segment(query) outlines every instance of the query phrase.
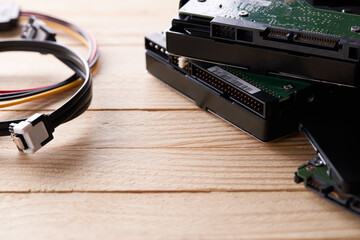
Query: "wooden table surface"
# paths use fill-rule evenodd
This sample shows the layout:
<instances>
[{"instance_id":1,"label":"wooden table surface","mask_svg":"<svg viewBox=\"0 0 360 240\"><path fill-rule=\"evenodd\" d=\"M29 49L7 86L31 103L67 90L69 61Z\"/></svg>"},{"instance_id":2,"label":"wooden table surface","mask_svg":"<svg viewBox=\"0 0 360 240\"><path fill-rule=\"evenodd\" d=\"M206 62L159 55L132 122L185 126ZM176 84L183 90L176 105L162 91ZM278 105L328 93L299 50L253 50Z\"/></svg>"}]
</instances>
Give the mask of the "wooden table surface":
<instances>
[{"instance_id":1,"label":"wooden table surface","mask_svg":"<svg viewBox=\"0 0 360 240\"><path fill-rule=\"evenodd\" d=\"M93 0L85 1L56 0L50 1L34 0L30 1L18 0L23 10L42 12L60 17L84 27L95 35L100 45L101 57L100 70L94 79L94 98L90 109L79 118L57 128L54 134L55 139L34 155L19 154L9 137L0 137L0 239L331 239L360 239L360 219L318 197L293 181L293 174L299 166L316 155L304 136L299 134L269 143L262 143L214 116L198 108L194 104L166 86L145 71L144 35L166 29L177 10L178 0L138 1ZM0 69L1 89L37 86L59 81L72 73L51 57L38 54L12 53L2 53ZM41 100L1 110L1 120L25 117L36 112L48 112L60 105L71 93L57 95L49 100ZM59 33L59 41L83 51L78 42Z\"/></svg>"}]
</instances>

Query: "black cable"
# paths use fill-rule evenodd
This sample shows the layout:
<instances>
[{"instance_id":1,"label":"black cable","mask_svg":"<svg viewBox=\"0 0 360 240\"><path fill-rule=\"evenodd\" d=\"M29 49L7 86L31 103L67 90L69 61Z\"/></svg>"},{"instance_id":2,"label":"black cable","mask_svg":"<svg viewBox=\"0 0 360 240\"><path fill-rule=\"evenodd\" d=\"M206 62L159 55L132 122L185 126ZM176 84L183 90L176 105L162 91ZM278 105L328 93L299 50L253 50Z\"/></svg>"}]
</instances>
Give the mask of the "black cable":
<instances>
[{"instance_id":1,"label":"black cable","mask_svg":"<svg viewBox=\"0 0 360 240\"><path fill-rule=\"evenodd\" d=\"M42 87L25 90L1 91L0 97L0 101L9 101L34 96L54 90L66 86L79 79L83 79L83 83L73 96L60 107L49 114L35 114L25 119L18 119L0 122L0 136L11 135L18 149L26 153L34 153L47 143L53 139L53 133L56 127L77 117L87 110L90 105L92 98L92 81L90 69L98 62L99 56L98 46L94 37L89 33L76 25L54 17L39 13L29 12L21 12L16 4L10 4L4 5L0 4L0 8L4 16L11 16L16 22L20 16L30 19L23 29L21 36L24 40L6 40L0 41L0 52L11 51L16 51L37 52L43 54L50 54L57 58L76 73L64 81L46 87ZM69 34L81 40L85 40L89 50L86 62L77 52L56 43L56 33L49 27L45 24L61 29L70 30ZM7 18L0 23L4 30L9 30L17 26L15 25L7 25Z\"/></svg>"},{"instance_id":2,"label":"black cable","mask_svg":"<svg viewBox=\"0 0 360 240\"><path fill-rule=\"evenodd\" d=\"M12 120L4 121L0 123L0 136L5 136L9 135L9 125L12 123L18 123L27 119L18 119L16 120Z\"/></svg>"},{"instance_id":3,"label":"black cable","mask_svg":"<svg viewBox=\"0 0 360 240\"><path fill-rule=\"evenodd\" d=\"M28 97L42 93L61 87L71 83L72 82L73 82L79 78L75 73L74 75L73 75L69 78L63 81L48 87L34 90L21 92L11 93L1 94L0 101L9 101L18 99Z\"/></svg>"},{"instance_id":4,"label":"black cable","mask_svg":"<svg viewBox=\"0 0 360 240\"><path fill-rule=\"evenodd\" d=\"M64 81L58 83L52 86L44 88L28 91L1 94L0 101L7 101L14 100L22 98L29 97L35 95L52 90L66 85L78 79L78 76L74 75Z\"/></svg>"},{"instance_id":5,"label":"black cable","mask_svg":"<svg viewBox=\"0 0 360 240\"><path fill-rule=\"evenodd\" d=\"M44 54L51 54L60 59L67 62L67 64L75 73L76 79L80 77L84 80L83 84L71 98L59 108L47 116L52 128L55 128L66 121L73 119L78 116L86 110L90 104L89 100L92 96L92 79L89 66L86 60L79 54L67 47L54 42L46 41L20 40L5 40L0 42L0 52L13 51L17 51L38 52ZM0 123L0 136L10 135L9 128L10 123L18 123L25 120L23 119L17 119L19 120L6 121Z\"/></svg>"},{"instance_id":6,"label":"black cable","mask_svg":"<svg viewBox=\"0 0 360 240\"><path fill-rule=\"evenodd\" d=\"M35 18L37 18L48 21L65 26L66 27L81 35L87 42L89 47L89 52L87 60L91 69L96 64L99 58L99 53L96 41L92 36L92 35L85 31L81 28L77 26L63 20L46 15L38 13L30 12L21 12L21 16L29 17L29 21L34 24L35 21L39 21ZM74 75L67 79L54 85L47 87L25 91L21 91L9 93L0 94L0 101L8 101L28 97L35 95L55 89L66 85L78 79L78 77L75 73ZM38 26L32 25L31 24L30 28L37 28L37 31L44 31L44 29L40 28L38 30ZM37 40L31 38L35 36L28 36L28 34L21 34L30 38L26 39ZM44 34L39 38L46 38L46 34ZM68 61L60 59L61 62L62 60L66 65ZM40 39L45 40L47 39Z\"/></svg>"},{"instance_id":7,"label":"black cable","mask_svg":"<svg viewBox=\"0 0 360 240\"><path fill-rule=\"evenodd\" d=\"M90 89L70 107L72 111L64 111L64 113L59 116L61 117L56 118L53 121L53 125L56 126L57 126L64 123L69 121L75 118L74 116L77 116L83 113L86 109L84 109L84 106L88 103L90 104L92 97L92 87L90 87Z\"/></svg>"}]
</instances>

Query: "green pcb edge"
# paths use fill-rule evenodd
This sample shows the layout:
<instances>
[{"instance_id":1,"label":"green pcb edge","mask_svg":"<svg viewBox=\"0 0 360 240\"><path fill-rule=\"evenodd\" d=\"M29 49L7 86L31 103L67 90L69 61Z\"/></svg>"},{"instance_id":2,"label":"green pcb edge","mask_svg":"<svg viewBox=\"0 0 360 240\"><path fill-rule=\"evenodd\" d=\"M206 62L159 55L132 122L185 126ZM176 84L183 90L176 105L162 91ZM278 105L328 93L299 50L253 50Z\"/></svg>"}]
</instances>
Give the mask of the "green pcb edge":
<instances>
[{"instance_id":1,"label":"green pcb edge","mask_svg":"<svg viewBox=\"0 0 360 240\"><path fill-rule=\"evenodd\" d=\"M275 97L280 101L286 100L293 94L302 89L312 86L311 83L299 80L284 77L263 75L258 74L236 68L227 66L218 66L247 82L260 89Z\"/></svg>"},{"instance_id":2,"label":"green pcb edge","mask_svg":"<svg viewBox=\"0 0 360 240\"><path fill-rule=\"evenodd\" d=\"M182 14L198 16L212 19L217 16L221 16L242 19L271 25L278 27L331 35L354 38L360 38L360 34L350 29L355 26L360 26L360 16L352 14L337 12L314 8L304 0L219 0L208 0L204 1L190 0L178 12Z\"/></svg>"}]
</instances>

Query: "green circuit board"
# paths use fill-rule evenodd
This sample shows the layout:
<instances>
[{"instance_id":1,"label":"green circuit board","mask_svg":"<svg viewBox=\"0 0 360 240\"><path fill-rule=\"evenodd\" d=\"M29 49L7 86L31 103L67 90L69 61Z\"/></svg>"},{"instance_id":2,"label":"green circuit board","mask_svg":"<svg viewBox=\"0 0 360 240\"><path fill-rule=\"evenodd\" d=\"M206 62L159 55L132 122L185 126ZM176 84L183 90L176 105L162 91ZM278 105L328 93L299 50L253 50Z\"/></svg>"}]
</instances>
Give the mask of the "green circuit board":
<instances>
[{"instance_id":1,"label":"green circuit board","mask_svg":"<svg viewBox=\"0 0 360 240\"><path fill-rule=\"evenodd\" d=\"M291 95L300 90L311 86L311 83L304 81L293 79L277 76L262 75L258 74L232 67L226 66L220 66L220 67L243 80L275 97L280 101L288 99Z\"/></svg>"},{"instance_id":2,"label":"green circuit board","mask_svg":"<svg viewBox=\"0 0 360 240\"><path fill-rule=\"evenodd\" d=\"M310 82L299 80L293 78L273 75L262 75L238 68L233 67L224 65L213 65L213 67L219 68L223 69L228 77L232 79L236 78L236 81L243 81L271 95L276 98L281 102L290 98L294 94L300 91L313 86L314 85ZM179 61L179 56L171 56L171 63L178 67ZM198 66L194 61L192 64ZM188 71L190 68L184 68ZM209 82L213 82L210 79Z\"/></svg>"},{"instance_id":3,"label":"green circuit board","mask_svg":"<svg viewBox=\"0 0 360 240\"><path fill-rule=\"evenodd\" d=\"M321 166L317 167L310 164L308 164L298 169L297 174L300 177L304 180L306 180L312 177L312 176L316 176L324 181L329 183L331 184L335 184L334 180L327 174L328 168L326 165Z\"/></svg>"},{"instance_id":4,"label":"green circuit board","mask_svg":"<svg viewBox=\"0 0 360 240\"><path fill-rule=\"evenodd\" d=\"M347 210L357 215L360 215L360 195L358 194L345 193L341 189L336 183L337 182L328 175L328 168L326 165L318 166L308 163L300 167L296 173L294 179L296 183L304 182L306 187L310 189L316 193L320 196L337 205L342 207Z\"/></svg>"},{"instance_id":5,"label":"green circuit board","mask_svg":"<svg viewBox=\"0 0 360 240\"><path fill-rule=\"evenodd\" d=\"M194 0L190 0L178 11L182 14L198 16L211 19L217 16L222 16L232 18L242 19L271 25L273 26L319 33L345 37L360 38L360 34L356 31L352 31L352 27L356 27L360 26L360 16L352 14L337 12L314 8L304 0L208 0L204 1Z\"/></svg>"}]
</instances>

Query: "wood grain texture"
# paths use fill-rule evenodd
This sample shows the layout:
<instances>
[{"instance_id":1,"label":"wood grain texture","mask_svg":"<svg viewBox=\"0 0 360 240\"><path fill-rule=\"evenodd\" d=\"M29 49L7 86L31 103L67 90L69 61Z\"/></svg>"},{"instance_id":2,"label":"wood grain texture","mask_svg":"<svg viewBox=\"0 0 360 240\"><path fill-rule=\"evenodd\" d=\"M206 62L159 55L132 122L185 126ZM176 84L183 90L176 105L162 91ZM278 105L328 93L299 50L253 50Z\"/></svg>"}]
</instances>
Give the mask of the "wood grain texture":
<instances>
[{"instance_id":1,"label":"wood grain texture","mask_svg":"<svg viewBox=\"0 0 360 240\"><path fill-rule=\"evenodd\" d=\"M282 139L269 143L262 143L249 135L207 112L200 110L190 111L186 110L180 111L146 111L89 111L72 122L62 125L56 129L54 136L57 138L47 145L46 148L75 149L79 149L120 148L124 147L141 148L172 148L176 147L189 148L221 148L225 147L232 148L255 148L260 149L266 146L275 146L309 147L308 141L300 134ZM2 112L2 116L7 119L12 119L16 116L25 117L31 114L28 112L9 111ZM14 144L3 137L0 142L0 148L12 148ZM309 152L314 152L310 147Z\"/></svg>"},{"instance_id":2,"label":"wood grain texture","mask_svg":"<svg viewBox=\"0 0 360 240\"><path fill-rule=\"evenodd\" d=\"M177 0L164 1L164 0L154 2L142 0L135 3L131 1L123 1L105 0L100 3L93 0L87 1L85 5L83 1L68 1L55 0L50 3L46 3L42 0L28 1L20 0L16 2L21 4L23 10L34 10L63 18L75 23L83 27L95 35L101 46L108 45L113 45L117 46L121 45L130 46L137 45L142 47L144 42L143 35L158 31L163 31L169 27L171 19L176 15L178 4Z\"/></svg>"},{"instance_id":3,"label":"wood grain texture","mask_svg":"<svg viewBox=\"0 0 360 240\"><path fill-rule=\"evenodd\" d=\"M360 222L358 218L323 200L293 182L293 174L298 166L315 156L315 152L303 135L298 134L280 139L270 143L262 143L209 113L199 109L196 105L150 75L145 70L144 35L169 28L172 17L176 15L178 0L138 1L93 0L83 1L56 0L52 1L35 0L29 1L19 0L23 10L31 10L57 16L78 24L94 34L99 43L101 52L100 69L94 80L94 98L89 110L77 119L57 128L54 134L55 139L34 155L19 154L8 136L0 139L0 239L215 239L360 239ZM1 89L15 89L21 87L33 87L58 82L72 73L52 57L36 54L12 53L1 53L0 78ZM73 90L45 101L41 100L0 110L2 120L26 117L36 112L50 112L72 95ZM85 53L79 42L60 32L58 36L59 41ZM1 36L10 37L20 31L14 31Z\"/></svg>"},{"instance_id":4,"label":"wood grain texture","mask_svg":"<svg viewBox=\"0 0 360 240\"><path fill-rule=\"evenodd\" d=\"M3 194L0 198L0 239L29 239L29 235L34 239L173 239L330 239L359 239L360 231L360 224L356 217L348 213L344 214L340 209L314 196L310 192L302 193L290 193L286 192L274 193L253 193L184 193L168 194L164 193L156 194L152 193L142 194L95 193L49 194Z\"/></svg>"},{"instance_id":5,"label":"wood grain texture","mask_svg":"<svg viewBox=\"0 0 360 240\"><path fill-rule=\"evenodd\" d=\"M250 149L228 149L224 148L208 149L186 149L180 148L168 149L126 149L70 150L50 149L39 152L36 156L19 154L12 150L2 150L0 154L1 163L0 168L0 192L32 192L117 191L122 192L131 191L135 192L150 191L193 191L276 191L280 190L295 191L303 190L303 184L297 185L293 183L293 175L296 168L312 156L308 154L308 149L295 149L291 152L283 147L279 147L275 150L271 148L263 148L260 155L258 150Z\"/></svg>"}]
</instances>

